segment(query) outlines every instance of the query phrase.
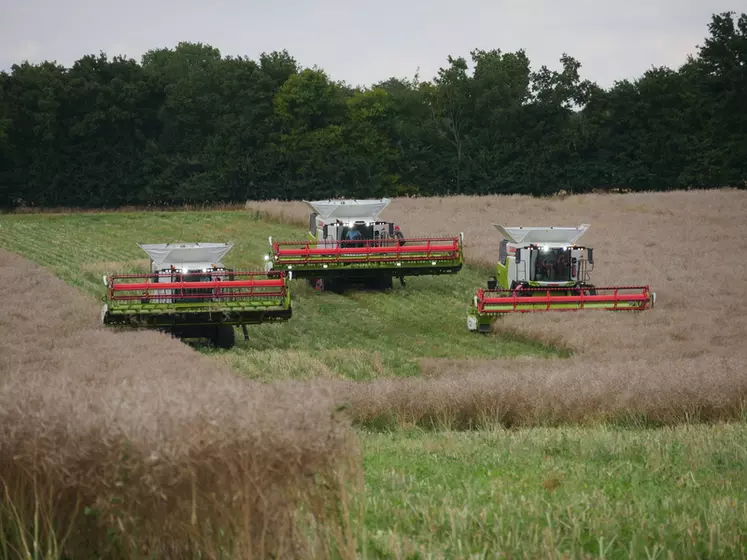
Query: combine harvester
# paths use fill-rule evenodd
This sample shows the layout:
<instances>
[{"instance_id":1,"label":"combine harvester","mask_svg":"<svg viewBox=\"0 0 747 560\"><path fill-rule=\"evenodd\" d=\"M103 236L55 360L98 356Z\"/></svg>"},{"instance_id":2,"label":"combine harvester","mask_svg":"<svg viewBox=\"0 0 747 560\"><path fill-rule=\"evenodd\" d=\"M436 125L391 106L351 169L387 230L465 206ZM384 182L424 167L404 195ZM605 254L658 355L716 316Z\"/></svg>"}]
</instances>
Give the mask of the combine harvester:
<instances>
[{"instance_id":1,"label":"combine harvester","mask_svg":"<svg viewBox=\"0 0 747 560\"><path fill-rule=\"evenodd\" d=\"M234 326L241 326L245 338L249 338L245 325L291 319L292 312L288 280L284 272L239 272L226 267L220 261L234 245L224 243L187 243L183 244L142 244L138 245L151 257L150 274L124 274L104 276L104 283L107 288L101 315L103 324L112 326L156 328L182 338L208 338L219 348L232 348L235 343Z\"/></svg>"},{"instance_id":2,"label":"combine harvester","mask_svg":"<svg viewBox=\"0 0 747 560\"><path fill-rule=\"evenodd\" d=\"M470 331L489 332L492 320L507 313L521 312L572 311L588 309L622 311L640 311L653 307L657 295L646 286L616 286L598 287L588 283L594 265L593 248L576 245L577 240L589 229L590 225L584 224L578 227L512 227L494 226L505 236L500 245L497 276L488 279L488 289L479 289L474 297L468 312L467 326Z\"/></svg>"},{"instance_id":3,"label":"combine harvester","mask_svg":"<svg viewBox=\"0 0 747 560\"><path fill-rule=\"evenodd\" d=\"M304 278L314 289L341 292L352 285L361 285L369 289L391 289L396 276L404 287L408 276L452 274L459 271L463 264L463 233L456 236L406 238L398 225L377 218L391 201L385 198L368 200L336 200L304 202L310 209L308 240L279 242L269 238L271 252L266 257L266 270L285 270L294 278Z\"/></svg>"}]
</instances>

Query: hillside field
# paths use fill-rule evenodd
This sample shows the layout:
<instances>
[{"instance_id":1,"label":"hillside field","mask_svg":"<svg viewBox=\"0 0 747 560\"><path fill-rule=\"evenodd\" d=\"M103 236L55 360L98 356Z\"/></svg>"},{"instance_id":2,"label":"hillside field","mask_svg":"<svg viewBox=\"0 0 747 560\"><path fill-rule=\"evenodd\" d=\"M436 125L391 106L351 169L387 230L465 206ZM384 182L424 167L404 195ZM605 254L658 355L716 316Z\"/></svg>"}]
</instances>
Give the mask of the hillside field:
<instances>
[{"instance_id":1,"label":"hillside field","mask_svg":"<svg viewBox=\"0 0 747 560\"><path fill-rule=\"evenodd\" d=\"M589 557L619 558L744 557L747 528L747 369L747 312L746 192L725 190L536 198L509 196L395 199L381 217L399 222L407 236L464 232L468 266L454 277L413 278L388 293L317 293L300 282L292 283L294 317L286 324L249 326L249 341L238 335L236 349L220 351L147 333L102 333L94 339L145 365L149 356L168 354L162 372L191 369L189 390L199 392L201 375L206 378L206 392L215 391L217 371L222 387L252 401L251 414L235 419L238 431L264 410L258 389L241 389L241 382L279 392L289 418L275 437L268 421L252 438L271 440L281 455L284 429L290 446L299 446L304 422L317 422L327 408L345 403L362 456L359 460L338 426L318 427L310 438L337 437L324 462L312 438L297 452L328 474L350 459L361 463L365 489L352 495L348 517L355 550L359 556L396 558ZM184 241L235 241L226 263L239 269L261 268L269 237L286 240L303 239L308 213L299 203L249 202L246 209L166 212L70 212L0 215L0 247L35 262L80 291L89 306L73 320L98 333L96 299L103 294L102 274L146 270L148 258L135 244ZM587 312L502 318L488 337L467 332L465 314L471 296L489 277L501 237L491 225L592 225L583 241L594 247L597 264L591 280L598 285L649 284L658 295L655 309L640 314ZM0 385L7 396L10 387L45 391L43 380L63 368L67 388L90 369L106 388L106 372L118 362L92 356L76 371L66 363L65 336L54 345L55 328L64 329L64 316L42 328L55 299L40 302L47 307L34 315L34 297L28 293L25 306L12 309L18 320L0 320L4 359L0 364ZM138 406L144 417L165 398L161 422L179 414L179 399L169 399L168 391L181 391L173 373L164 373L162 393ZM11 298L23 276L9 276L18 263L8 257L4 266L5 296ZM283 480L305 500L316 499L291 470ZM58 361L40 359L19 330L19 325ZM76 394L92 400L122 398L113 387L99 394L92 388ZM23 417L10 415L10 401L0 400L0 421L24 423ZM113 415L108 421L135 422L135 417ZM0 434L0 453L10 437L9 429ZM142 441L158 449L160 439L142 436ZM39 279L32 288L43 293L45 282ZM268 418L282 414L267 404ZM34 376L21 375L30 368L41 370ZM146 375L138 383L158 383ZM314 390L312 400L300 396Z\"/></svg>"}]
</instances>

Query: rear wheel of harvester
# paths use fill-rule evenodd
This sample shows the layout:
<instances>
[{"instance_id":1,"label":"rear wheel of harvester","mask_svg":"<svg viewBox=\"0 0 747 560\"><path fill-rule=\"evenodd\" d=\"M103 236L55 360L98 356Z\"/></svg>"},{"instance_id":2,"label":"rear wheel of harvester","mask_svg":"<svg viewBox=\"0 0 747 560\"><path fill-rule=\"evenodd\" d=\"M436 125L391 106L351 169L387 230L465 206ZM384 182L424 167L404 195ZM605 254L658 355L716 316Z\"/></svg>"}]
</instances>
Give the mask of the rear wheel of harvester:
<instances>
[{"instance_id":1,"label":"rear wheel of harvester","mask_svg":"<svg viewBox=\"0 0 747 560\"><path fill-rule=\"evenodd\" d=\"M343 294L348 287L347 281L343 278L339 277L336 277L325 280L325 284L324 291L330 291L337 294Z\"/></svg>"},{"instance_id":2,"label":"rear wheel of harvester","mask_svg":"<svg viewBox=\"0 0 747 560\"><path fill-rule=\"evenodd\" d=\"M364 282L365 289L369 290L380 291L391 290L393 286L393 276L377 276L375 277L367 278Z\"/></svg>"},{"instance_id":3,"label":"rear wheel of harvester","mask_svg":"<svg viewBox=\"0 0 747 560\"><path fill-rule=\"evenodd\" d=\"M333 291L334 285L334 279L315 278L311 278L306 280L311 288L312 287L315 291L320 292L329 291Z\"/></svg>"},{"instance_id":4,"label":"rear wheel of harvester","mask_svg":"<svg viewBox=\"0 0 747 560\"><path fill-rule=\"evenodd\" d=\"M211 337L214 345L219 348L226 349L232 348L235 344L235 328L231 325L218 325L214 327L213 337Z\"/></svg>"},{"instance_id":5,"label":"rear wheel of harvester","mask_svg":"<svg viewBox=\"0 0 747 560\"><path fill-rule=\"evenodd\" d=\"M329 278L319 278L309 279L309 285L319 292L331 292L341 294L347 289L347 283L343 278L335 277L331 277Z\"/></svg>"}]
</instances>

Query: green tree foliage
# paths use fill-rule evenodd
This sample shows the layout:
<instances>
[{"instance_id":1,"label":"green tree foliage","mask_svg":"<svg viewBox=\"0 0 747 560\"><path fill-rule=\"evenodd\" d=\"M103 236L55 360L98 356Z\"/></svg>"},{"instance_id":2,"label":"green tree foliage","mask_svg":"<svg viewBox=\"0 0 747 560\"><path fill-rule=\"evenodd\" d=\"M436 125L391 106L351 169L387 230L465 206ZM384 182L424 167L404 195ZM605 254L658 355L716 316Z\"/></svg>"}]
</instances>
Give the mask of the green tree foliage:
<instances>
[{"instance_id":1,"label":"green tree foliage","mask_svg":"<svg viewBox=\"0 0 747 560\"><path fill-rule=\"evenodd\" d=\"M0 205L115 207L126 204L151 205L240 201L249 199L505 193L546 194L562 189L578 192L607 188L656 189L695 187L745 186L747 178L747 14L713 14L704 43L679 69L651 68L635 81L623 80L606 89L581 78L581 62L564 53L557 67L533 69L525 51L473 50L468 58L451 56L431 81L392 78L367 88L352 88L334 81L320 68L302 69L287 51L264 53L256 60L222 55L217 48L197 43L180 43L174 48L148 51L139 63L126 58L88 55L66 68L52 62L18 64L0 75Z\"/></svg>"}]
</instances>

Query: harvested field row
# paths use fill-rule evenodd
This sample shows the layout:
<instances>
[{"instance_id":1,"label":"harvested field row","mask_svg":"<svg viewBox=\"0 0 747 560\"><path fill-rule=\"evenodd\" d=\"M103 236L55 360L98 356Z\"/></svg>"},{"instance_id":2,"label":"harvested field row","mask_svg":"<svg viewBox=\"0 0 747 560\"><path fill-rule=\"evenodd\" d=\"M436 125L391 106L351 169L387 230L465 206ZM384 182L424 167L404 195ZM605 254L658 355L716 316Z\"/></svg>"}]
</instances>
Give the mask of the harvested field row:
<instances>
[{"instance_id":1,"label":"harvested field row","mask_svg":"<svg viewBox=\"0 0 747 560\"><path fill-rule=\"evenodd\" d=\"M733 189L720 190L609 195L595 194L542 199L516 195L476 197L398 198L384 211L382 217L400 223L407 234L445 230L465 232L465 258L476 265L495 266L501 236L492 224L525 225L575 225L588 222L592 226L581 240L596 249L592 282L598 286L648 284L657 294L657 307L650 312L635 314L597 312L516 314L498 322L497 329L527 332L541 340L560 341L577 352L598 357L608 356L616 359L647 358L666 366L667 360L684 356L726 355L747 350L742 342L747 336L747 246L742 242L747 235L747 192ZM301 202L248 202L248 207L288 220L307 221L307 210Z\"/></svg>"},{"instance_id":2,"label":"harvested field row","mask_svg":"<svg viewBox=\"0 0 747 560\"><path fill-rule=\"evenodd\" d=\"M370 386L350 386L350 397L360 419L369 422L393 417L403 422L453 421L456 417L475 422L487 411L514 424L624 415L628 412L656 421L676 421L685 417L738 418L747 399L747 344L747 246L742 242L747 235L747 192L728 190L610 195L587 195L539 199L516 195L504 196L394 199L381 217L401 224L406 235L465 231L466 258L475 265L494 266L501 237L492 225L593 225L581 241L596 248L592 282L598 286L648 284L657 294L656 308L639 314L600 312L514 314L498 320L493 328L497 334L518 334L568 349L575 354L568 360L471 360L429 361L424 372L439 372L435 379L379 381ZM283 221L306 222L308 209L300 202L248 202L247 207ZM486 337L485 345L497 342Z\"/></svg>"},{"instance_id":3,"label":"harvested field row","mask_svg":"<svg viewBox=\"0 0 747 560\"><path fill-rule=\"evenodd\" d=\"M462 328L463 302L470 297L470 286L480 279L479 273L464 270L460 282L424 277L410 283L407 290L396 290L385 298L376 293L358 293L345 298L327 292L321 297L303 282L292 282L293 318L286 323L257 325L249 328L250 338L245 341L240 334L237 346L229 353L219 353L219 358L254 380L303 379L320 375L359 380L385 376L419 376L418 359L423 356L461 358L487 358L521 355L549 356L563 354L541 344L516 337L488 345ZM106 294L101 275L116 273L148 272L148 257L136 244L170 241L233 241L236 245L224 261L229 266L244 270L261 270L268 250L268 236L303 235L302 227L269 223L244 210L240 211L52 215L48 214L5 216L0 220L0 245L45 266L60 278L98 298ZM366 317L366 321L347 321L344 336L340 331L340 316ZM210 349L198 343L201 352L211 353Z\"/></svg>"},{"instance_id":4,"label":"harvested field row","mask_svg":"<svg viewBox=\"0 0 747 560\"><path fill-rule=\"evenodd\" d=\"M156 332L114 333L100 327L97 303L38 266L0 248L0 294L5 306L0 318L0 480L3 486L0 514L6 537L13 527L27 531L25 543L32 543L32 531L42 531L38 540L55 549L64 535L71 535L65 548L75 557L131 557L145 552L161 557L185 558L198 551L215 558L221 548L242 557L330 555L324 546L353 546L338 510L349 482L357 482L358 451L349 425L334 413L334 401L327 391L297 385L271 386L240 379L230 370L176 340ZM22 535L17 533L11 544L24 549ZM35 517L34 505L41 505L41 520ZM340 551L349 558L354 548Z\"/></svg>"}]
</instances>

